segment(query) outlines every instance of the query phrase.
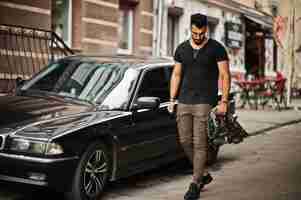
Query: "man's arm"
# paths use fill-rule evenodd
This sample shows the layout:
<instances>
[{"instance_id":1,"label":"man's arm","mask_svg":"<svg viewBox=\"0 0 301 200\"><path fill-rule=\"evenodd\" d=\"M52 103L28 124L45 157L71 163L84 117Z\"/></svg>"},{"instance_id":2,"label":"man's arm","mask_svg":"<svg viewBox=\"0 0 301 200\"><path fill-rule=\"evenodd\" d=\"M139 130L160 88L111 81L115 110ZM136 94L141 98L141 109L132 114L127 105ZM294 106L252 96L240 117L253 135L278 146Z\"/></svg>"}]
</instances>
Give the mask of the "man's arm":
<instances>
[{"instance_id":1,"label":"man's arm","mask_svg":"<svg viewBox=\"0 0 301 200\"><path fill-rule=\"evenodd\" d=\"M221 80L222 88L222 95L220 112L224 112L224 114L227 110L227 106L228 100L231 84L231 77L229 67L229 63L226 59L225 61L222 61L218 62L218 67Z\"/></svg>"},{"instance_id":2,"label":"man's arm","mask_svg":"<svg viewBox=\"0 0 301 200\"><path fill-rule=\"evenodd\" d=\"M168 111L171 113L175 112L174 111L175 103L175 99L177 96L181 80L181 75L182 67L180 63L176 63L173 70L170 82L170 102L171 102L168 107Z\"/></svg>"},{"instance_id":3,"label":"man's arm","mask_svg":"<svg viewBox=\"0 0 301 200\"><path fill-rule=\"evenodd\" d=\"M179 87L181 80L182 67L181 63L176 63L173 70L170 82L170 100L173 101L174 101L178 93Z\"/></svg>"}]
</instances>

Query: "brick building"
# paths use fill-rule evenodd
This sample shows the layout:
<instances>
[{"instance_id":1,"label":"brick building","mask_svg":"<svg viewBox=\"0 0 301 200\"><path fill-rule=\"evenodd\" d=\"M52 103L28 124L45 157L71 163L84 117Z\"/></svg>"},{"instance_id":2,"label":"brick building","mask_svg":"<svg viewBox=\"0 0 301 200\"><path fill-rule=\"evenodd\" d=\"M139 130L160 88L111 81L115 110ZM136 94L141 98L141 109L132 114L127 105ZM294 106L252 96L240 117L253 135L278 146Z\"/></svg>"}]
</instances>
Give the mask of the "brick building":
<instances>
[{"instance_id":1,"label":"brick building","mask_svg":"<svg viewBox=\"0 0 301 200\"><path fill-rule=\"evenodd\" d=\"M267 75L272 74L277 64L276 56L277 52L272 37L272 22L273 4L265 4L266 0L42 0L0 0L0 24L16 25L55 31L71 49L77 52L101 54L135 54L165 56L172 56L176 46L182 41L190 37L189 33L190 15L195 12L200 12L208 16L209 22L209 36L221 42L227 47L231 59L231 72L244 74L250 61L256 61L255 65L259 66L262 74ZM0 83L4 73L14 73L13 79L17 77L22 70L3 65L4 62L0 62ZM21 53L15 53L13 60L17 60ZM26 70L29 76L37 70ZM0 51L5 48L0 42ZM23 54L22 59L26 59L27 53ZM264 11L259 13L258 9ZM232 28L236 30L226 30ZM258 55L253 55L254 51Z\"/></svg>"},{"instance_id":2,"label":"brick building","mask_svg":"<svg viewBox=\"0 0 301 200\"><path fill-rule=\"evenodd\" d=\"M132 53L149 55L152 53L153 33L153 0L59 0L25 0L0 0L0 12L1 10L0 24L5 24L18 25L49 30L53 30L57 32L71 48L82 52L99 53L123 53L127 54Z\"/></svg>"},{"instance_id":3,"label":"brick building","mask_svg":"<svg viewBox=\"0 0 301 200\"><path fill-rule=\"evenodd\" d=\"M51 57L58 55L53 52L60 48L69 48L76 53L107 54L131 54L152 55L153 45L153 34L154 18L153 9L154 5L153 0L42 0L0 0L0 93L11 91L15 88L15 78L20 77L27 79L47 65ZM53 34L60 43L53 45ZM22 27L29 27L29 29L21 28ZM63 42L58 38L62 38Z\"/></svg>"}]
</instances>

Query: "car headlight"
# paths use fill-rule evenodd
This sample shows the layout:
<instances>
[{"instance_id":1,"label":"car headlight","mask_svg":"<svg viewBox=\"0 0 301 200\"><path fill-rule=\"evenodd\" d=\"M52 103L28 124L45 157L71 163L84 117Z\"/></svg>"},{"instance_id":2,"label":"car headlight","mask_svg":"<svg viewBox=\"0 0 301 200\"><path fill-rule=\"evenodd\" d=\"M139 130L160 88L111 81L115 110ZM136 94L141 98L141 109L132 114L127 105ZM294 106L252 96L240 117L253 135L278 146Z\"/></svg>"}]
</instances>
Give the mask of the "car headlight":
<instances>
[{"instance_id":1,"label":"car headlight","mask_svg":"<svg viewBox=\"0 0 301 200\"><path fill-rule=\"evenodd\" d=\"M63 149L60 144L54 143L49 143L45 142L28 140L27 139L13 138L10 145L10 150L14 151L30 153L44 154L49 155L56 155L61 154L63 153Z\"/></svg>"}]
</instances>

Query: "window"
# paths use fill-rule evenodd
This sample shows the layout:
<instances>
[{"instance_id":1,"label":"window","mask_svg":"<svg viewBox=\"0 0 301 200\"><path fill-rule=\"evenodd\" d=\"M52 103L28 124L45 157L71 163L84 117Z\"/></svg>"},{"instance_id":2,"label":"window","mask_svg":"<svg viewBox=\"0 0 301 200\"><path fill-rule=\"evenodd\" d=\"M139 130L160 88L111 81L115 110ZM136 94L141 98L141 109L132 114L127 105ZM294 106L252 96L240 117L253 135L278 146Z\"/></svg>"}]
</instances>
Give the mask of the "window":
<instances>
[{"instance_id":1,"label":"window","mask_svg":"<svg viewBox=\"0 0 301 200\"><path fill-rule=\"evenodd\" d=\"M167 47L167 51L168 56L173 56L174 52L175 52L175 48L178 43L178 31L175 30L177 30L179 18L176 16L169 15L168 18L168 30Z\"/></svg>"},{"instance_id":2,"label":"window","mask_svg":"<svg viewBox=\"0 0 301 200\"><path fill-rule=\"evenodd\" d=\"M215 39L213 38L215 38L216 28L217 25L213 23L208 22L208 37Z\"/></svg>"},{"instance_id":3,"label":"window","mask_svg":"<svg viewBox=\"0 0 301 200\"><path fill-rule=\"evenodd\" d=\"M273 39L267 38L265 40L265 68L267 72L273 72L274 66L274 43Z\"/></svg>"},{"instance_id":4,"label":"window","mask_svg":"<svg viewBox=\"0 0 301 200\"><path fill-rule=\"evenodd\" d=\"M52 3L52 30L54 30L64 41L67 45L71 46L71 33L72 35L71 29L72 9L72 0L53 0Z\"/></svg>"},{"instance_id":5,"label":"window","mask_svg":"<svg viewBox=\"0 0 301 200\"><path fill-rule=\"evenodd\" d=\"M119 19L119 28L118 32L119 40L118 46L119 45L118 53L123 54L130 54L132 53L133 45L133 9L132 9L129 7L125 7L121 6L120 8Z\"/></svg>"},{"instance_id":6,"label":"window","mask_svg":"<svg viewBox=\"0 0 301 200\"><path fill-rule=\"evenodd\" d=\"M138 96L139 97L143 97L141 96L148 97L159 97L161 101L161 102L165 102L169 100L169 84L172 71L172 67L162 67L160 68L154 69L146 72L143 77L142 82L139 89Z\"/></svg>"},{"instance_id":7,"label":"window","mask_svg":"<svg viewBox=\"0 0 301 200\"><path fill-rule=\"evenodd\" d=\"M122 62L102 63L98 63L97 61L67 60L62 61L59 61L52 64L38 75L23 86L21 90L32 90L32 92L38 91L45 93L50 93L53 95L58 95L64 97L73 98L79 100L98 104L99 109L126 109L137 81L140 72L130 67L131 63Z\"/></svg>"}]
</instances>

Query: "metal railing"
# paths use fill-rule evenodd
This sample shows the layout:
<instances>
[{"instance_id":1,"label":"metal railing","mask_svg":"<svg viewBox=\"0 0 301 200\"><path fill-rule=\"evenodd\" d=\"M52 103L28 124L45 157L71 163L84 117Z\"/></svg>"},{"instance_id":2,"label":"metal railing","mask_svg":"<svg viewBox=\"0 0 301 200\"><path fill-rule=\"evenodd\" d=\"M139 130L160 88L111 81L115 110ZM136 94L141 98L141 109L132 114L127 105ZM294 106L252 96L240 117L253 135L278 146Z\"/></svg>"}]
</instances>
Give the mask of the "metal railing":
<instances>
[{"instance_id":1,"label":"metal railing","mask_svg":"<svg viewBox=\"0 0 301 200\"><path fill-rule=\"evenodd\" d=\"M44 67L48 65L48 63L57 59L73 54L73 52L55 32L47 30L37 29L27 27L10 25L0 24L0 93L9 94L14 92L16 86L15 81L18 78L27 79L39 71Z\"/></svg>"}]
</instances>

